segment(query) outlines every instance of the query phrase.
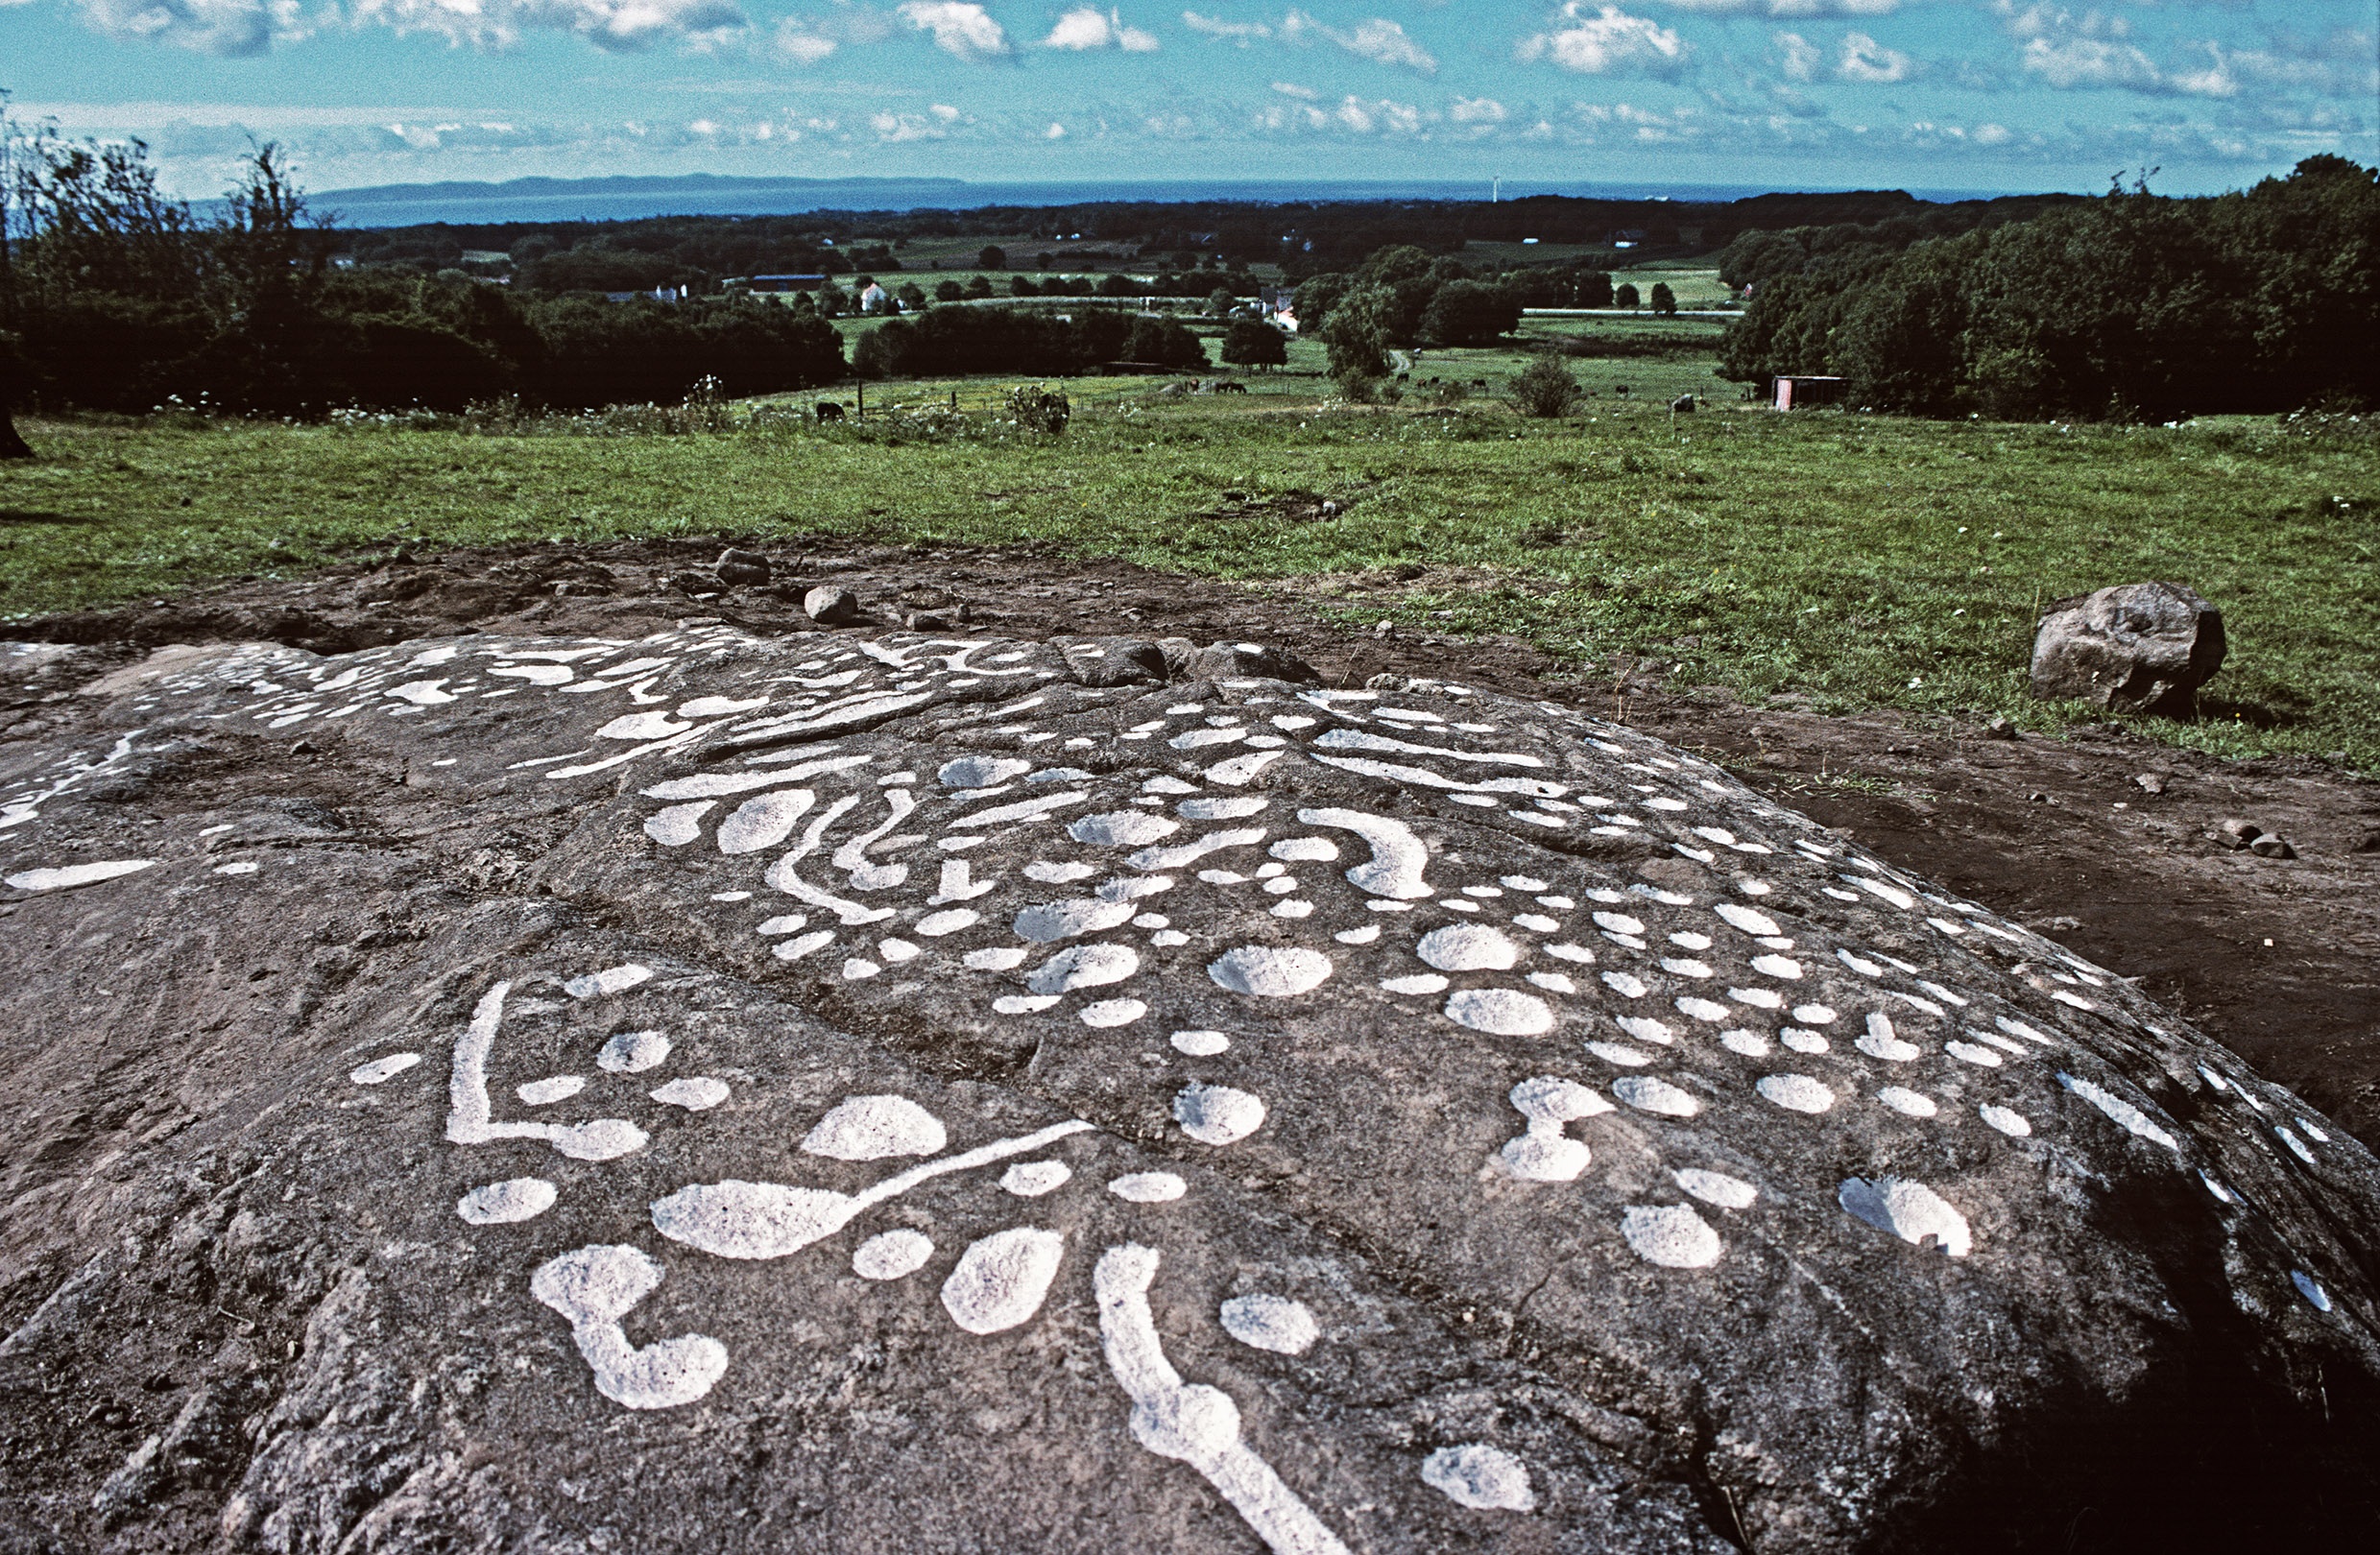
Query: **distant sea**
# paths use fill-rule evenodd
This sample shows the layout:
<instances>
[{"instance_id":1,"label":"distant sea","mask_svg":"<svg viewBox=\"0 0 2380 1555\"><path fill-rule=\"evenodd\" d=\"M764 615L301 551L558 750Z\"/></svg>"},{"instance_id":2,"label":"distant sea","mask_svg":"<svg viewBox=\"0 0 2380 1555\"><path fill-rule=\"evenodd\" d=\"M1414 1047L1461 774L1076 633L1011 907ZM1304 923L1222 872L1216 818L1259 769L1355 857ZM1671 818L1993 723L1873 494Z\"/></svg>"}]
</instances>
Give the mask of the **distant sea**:
<instances>
[{"instance_id":1,"label":"distant sea","mask_svg":"<svg viewBox=\"0 0 2380 1555\"><path fill-rule=\"evenodd\" d=\"M902 211L921 208L967 209L997 205L1055 206L1106 203L1239 202L1274 204L1347 201L1488 201L1488 180L1277 181L1186 180L1176 181L987 182L920 179L761 179L695 175L663 178L525 179L501 183L465 182L393 185L320 192L309 198L316 211L335 213L346 227L378 227L420 225L632 220L665 215L781 215L817 211ZM1767 185L1717 186L1647 183L1507 181L1502 187L1503 200L1543 195L1634 201L1727 202L1777 190ZM1927 201L1989 197L1962 191L1911 191Z\"/></svg>"}]
</instances>

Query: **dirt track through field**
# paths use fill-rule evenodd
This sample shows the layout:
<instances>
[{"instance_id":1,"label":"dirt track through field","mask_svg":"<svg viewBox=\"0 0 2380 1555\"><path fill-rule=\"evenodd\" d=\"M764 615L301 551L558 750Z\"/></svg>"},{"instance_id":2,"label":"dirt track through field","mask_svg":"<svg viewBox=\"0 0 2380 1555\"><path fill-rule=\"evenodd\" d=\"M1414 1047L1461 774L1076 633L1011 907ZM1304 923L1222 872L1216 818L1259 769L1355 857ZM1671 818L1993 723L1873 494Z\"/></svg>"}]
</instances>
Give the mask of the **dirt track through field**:
<instances>
[{"instance_id":1,"label":"dirt track through field","mask_svg":"<svg viewBox=\"0 0 2380 1555\"><path fill-rule=\"evenodd\" d=\"M1078 558L1061 549L883 548L828 540L767 545L777 571L766 588L722 588L707 576L720 541L519 546L373 560L289 581L251 581L143 608L53 617L10 629L12 637L90 645L72 662L0 671L0 744L44 729L74 677L167 644L264 636L332 654L398 639L479 631L635 635L690 617L715 616L764 634L821 630L799 608L804 589L827 582L855 589L872 615L850 631L898 626L920 612L1013 636L1111 635L1262 640L1301 654L1334 683L1358 684L1375 674L1420 676L1549 698L1629 723L1726 764L1758 788L1853 836L1884 856L2039 930L2130 979L2380 1148L2380 787L2302 757L2232 763L2135 739L2119 726L2088 727L2068 739L1992 739L1983 729L1891 714L1836 717L1668 689L1656 674L1579 682L1527 642L1358 632L1323 618L1311 585L1242 586ZM2291 838L2298 856L2282 860L2224 849L2213 828L2236 815ZM1354 595L1431 587L1429 576L1355 579Z\"/></svg>"}]
</instances>

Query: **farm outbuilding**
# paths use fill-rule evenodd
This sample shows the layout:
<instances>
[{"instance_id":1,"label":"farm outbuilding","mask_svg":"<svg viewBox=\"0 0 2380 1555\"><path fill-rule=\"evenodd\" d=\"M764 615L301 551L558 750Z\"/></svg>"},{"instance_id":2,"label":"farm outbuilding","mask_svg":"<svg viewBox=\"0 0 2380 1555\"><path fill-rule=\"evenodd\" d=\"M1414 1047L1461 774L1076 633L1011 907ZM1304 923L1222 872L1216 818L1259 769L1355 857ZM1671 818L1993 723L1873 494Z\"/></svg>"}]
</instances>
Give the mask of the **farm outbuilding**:
<instances>
[{"instance_id":1,"label":"farm outbuilding","mask_svg":"<svg viewBox=\"0 0 2380 1555\"><path fill-rule=\"evenodd\" d=\"M1772 406L1779 411L1842 402L1847 393L1847 380L1838 376L1809 375L1780 375L1771 380Z\"/></svg>"}]
</instances>

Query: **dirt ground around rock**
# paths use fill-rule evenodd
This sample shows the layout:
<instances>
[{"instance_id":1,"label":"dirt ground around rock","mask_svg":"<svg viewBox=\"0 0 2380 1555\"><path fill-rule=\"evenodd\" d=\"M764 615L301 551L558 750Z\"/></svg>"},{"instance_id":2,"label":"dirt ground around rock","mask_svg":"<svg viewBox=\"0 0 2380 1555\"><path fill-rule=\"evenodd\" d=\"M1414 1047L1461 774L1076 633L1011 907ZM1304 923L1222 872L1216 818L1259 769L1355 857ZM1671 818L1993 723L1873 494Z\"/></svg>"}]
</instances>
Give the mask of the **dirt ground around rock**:
<instances>
[{"instance_id":1,"label":"dirt ground around rock","mask_svg":"<svg viewBox=\"0 0 2380 1555\"><path fill-rule=\"evenodd\" d=\"M1748 706L1706 688L1672 689L1656 675L1582 682L1526 641L1354 631L1325 615L1430 581L1387 573L1248 586L1082 559L1061 548L892 548L824 539L769 543L770 583L727 588L710 572L720 540L543 544L376 557L294 580L251 580L143 607L58 616L0 629L11 639L79 645L80 652L0 658L0 741L32 736L64 714L60 705L98 672L168 644L266 638L327 653L471 631L635 635L692 617L717 617L760 634L943 625L1016 636L1119 635L1266 641L1299 653L1337 685L1386 674L1448 681L1558 701L1645 730L1729 767L1754 786L1904 866L2044 933L2132 981L2380 1148L2380 786L2304 758L2231 762L2152 743L2116 725L2088 726L2064 739L1993 737L1984 727L1887 712L1835 718L1791 706ZM801 608L806 589L830 583L855 591L867 615L846 627L821 628ZM2217 826L2242 817L2290 840L2296 857L2269 857L2225 847Z\"/></svg>"}]
</instances>

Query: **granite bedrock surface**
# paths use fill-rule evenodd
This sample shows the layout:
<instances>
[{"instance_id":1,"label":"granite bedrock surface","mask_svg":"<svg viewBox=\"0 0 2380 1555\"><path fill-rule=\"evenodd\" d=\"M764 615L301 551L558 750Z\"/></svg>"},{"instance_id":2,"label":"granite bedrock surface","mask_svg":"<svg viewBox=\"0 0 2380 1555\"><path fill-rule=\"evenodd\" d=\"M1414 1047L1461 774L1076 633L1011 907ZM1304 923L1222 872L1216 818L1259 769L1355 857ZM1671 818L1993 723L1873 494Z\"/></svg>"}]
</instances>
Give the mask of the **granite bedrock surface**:
<instances>
[{"instance_id":1,"label":"granite bedrock surface","mask_svg":"<svg viewBox=\"0 0 2380 1555\"><path fill-rule=\"evenodd\" d=\"M637 640L469 636L326 658L266 644L169 652L84 686L71 727L8 747L0 785L10 1082L26 1126L9 1160L6 1529L28 1548L1612 1551L2175 1547L2174 1539L2338 1536L2371 1527L2377 1172L2368 1151L2176 1017L2063 948L1890 867L1657 740L1557 707L1447 685L1325 691L1262 647L815 633L765 640L693 622Z\"/></svg>"}]
</instances>

